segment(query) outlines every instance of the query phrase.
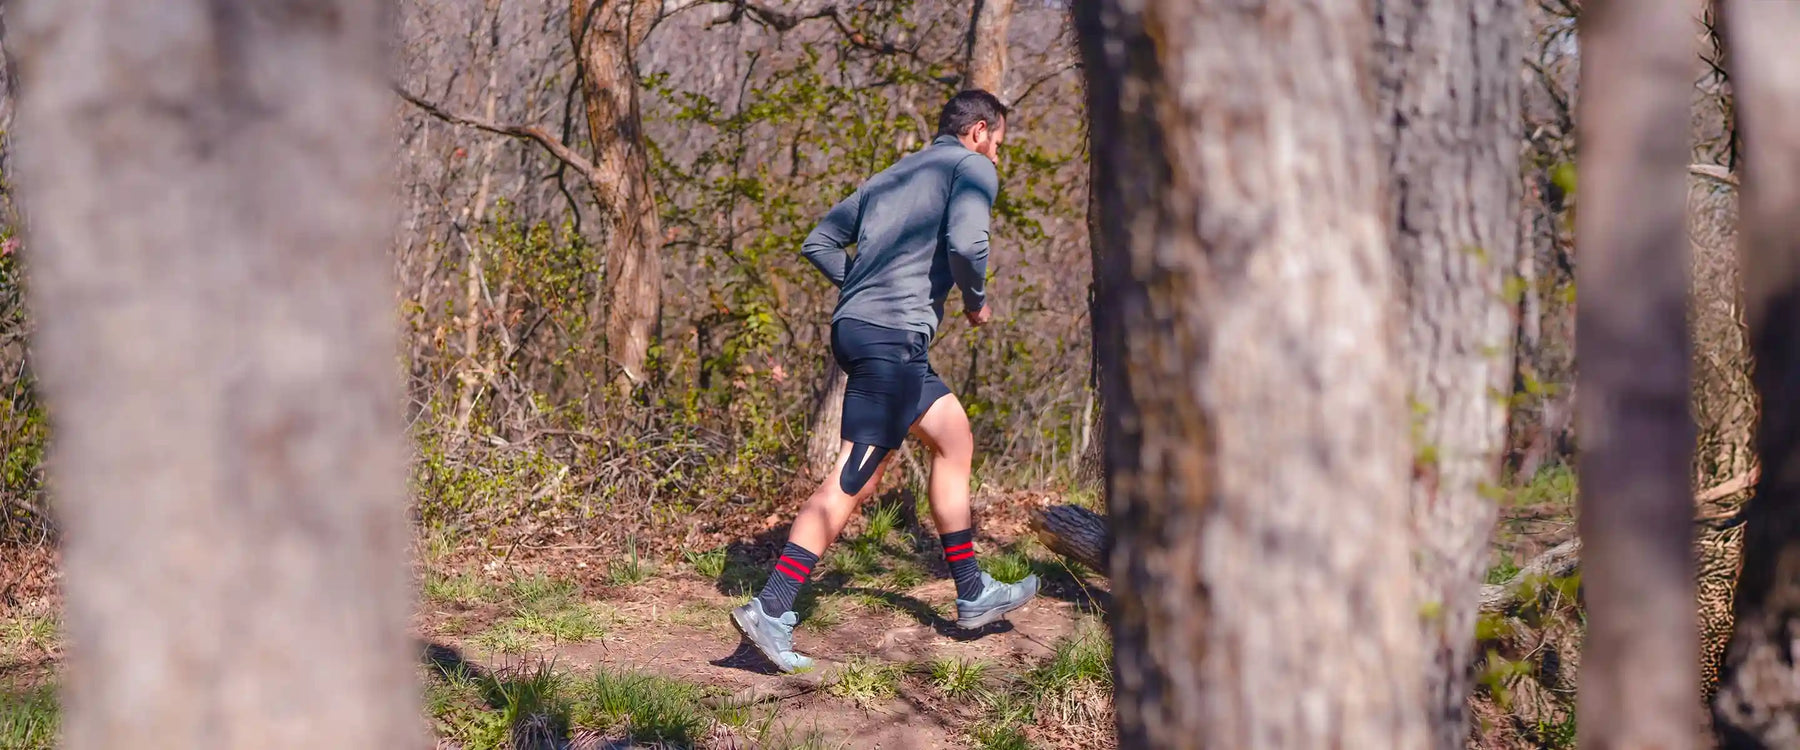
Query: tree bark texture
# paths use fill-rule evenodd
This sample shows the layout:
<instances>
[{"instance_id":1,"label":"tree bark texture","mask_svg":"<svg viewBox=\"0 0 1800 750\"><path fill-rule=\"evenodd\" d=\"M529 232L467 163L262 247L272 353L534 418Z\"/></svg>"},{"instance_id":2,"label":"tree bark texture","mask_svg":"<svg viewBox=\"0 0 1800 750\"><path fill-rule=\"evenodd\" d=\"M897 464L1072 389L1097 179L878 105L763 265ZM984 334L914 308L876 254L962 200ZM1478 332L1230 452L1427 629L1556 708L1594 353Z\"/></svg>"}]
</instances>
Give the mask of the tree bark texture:
<instances>
[{"instance_id":1,"label":"tree bark texture","mask_svg":"<svg viewBox=\"0 0 1800 750\"><path fill-rule=\"evenodd\" d=\"M1700 723L1691 463L1695 434L1689 407L1689 341L1686 308L1689 268L1685 222L1690 90L1697 61L1694 22L1698 8L1682 0L1588 0L1579 17L1583 62L1580 74L1577 244L1581 249L1577 319L1580 506L1578 528L1583 548L1583 586L1588 618L1578 705L1579 740L1583 748L1680 748L1693 746Z\"/></svg>"},{"instance_id":2,"label":"tree bark texture","mask_svg":"<svg viewBox=\"0 0 1800 750\"><path fill-rule=\"evenodd\" d=\"M1800 5L1734 0L1725 5L1729 63L1745 147L1740 231L1746 317L1755 361L1753 377L1762 408L1756 443L1761 477L1746 510L1743 566L1735 601L1736 623L1713 706L1714 725L1723 747L1800 747L1800 645L1793 636L1800 627L1800 336L1794 327L1800 313L1800 52L1792 44L1800 35Z\"/></svg>"},{"instance_id":3,"label":"tree bark texture","mask_svg":"<svg viewBox=\"0 0 1800 750\"><path fill-rule=\"evenodd\" d=\"M964 70L964 88L982 89L1006 100L1004 88L1007 59L1008 28L1011 20L1013 0L975 0L971 18Z\"/></svg>"},{"instance_id":4,"label":"tree bark texture","mask_svg":"<svg viewBox=\"0 0 1800 750\"><path fill-rule=\"evenodd\" d=\"M1407 547L1407 503L1406 415L1392 261L1384 240L1368 69L1372 27L1366 5L1346 0L1276 0L1252 6L1223 2L1077 3L1077 23L1087 71L1102 228L1124 262L1102 266L1107 313L1127 335L1102 341L1110 482L1118 727L1122 748L1425 748L1422 636Z\"/></svg>"},{"instance_id":5,"label":"tree bark texture","mask_svg":"<svg viewBox=\"0 0 1800 750\"><path fill-rule=\"evenodd\" d=\"M423 747L407 626L410 607L396 320L388 265L391 133L381 4L367 0L323 0L262 4L174 0L30 0L8 7L8 40L22 76L19 163L27 210L38 362L56 436L50 468L64 539L66 615L71 647L65 670L63 740L68 748L354 748Z\"/></svg>"},{"instance_id":6,"label":"tree bark texture","mask_svg":"<svg viewBox=\"0 0 1800 750\"><path fill-rule=\"evenodd\" d=\"M648 169L647 150L641 124L634 53L656 17L658 3L636 0L593 3L588 0L570 0L571 39L578 58L594 168L590 178L605 221L605 278L602 294L605 319L606 353L615 391L626 392L645 379L645 367L660 312L662 284L661 229Z\"/></svg>"},{"instance_id":7,"label":"tree bark texture","mask_svg":"<svg viewBox=\"0 0 1800 750\"><path fill-rule=\"evenodd\" d=\"M1519 255L1521 87L1520 68L1525 20L1522 0L1378 0L1376 5L1378 85L1381 101L1378 131L1387 165L1388 235L1407 308L1403 353L1413 415L1413 474L1411 502L1416 574L1426 631L1428 708L1434 747L1461 747L1466 734L1465 705L1471 687L1477 596L1487 565L1489 540L1497 509L1482 491L1496 481L1506 436L1506 403L1494 395L1511 391L1513 311L1503 291Z\"/></svg>"},{"instance_id":8,"label":"tree bark texture","mask_svg":"<svg viewBox=\"0 0 1800 750\"><path fill-rule=\"evenodd\" d=\"M841 425L843 406L847 385L847 374L829 357L826 388L812 412L809 428L805 469L809 479L821 480L835 467L843 443Z\"/></svg>"}]
</instances>

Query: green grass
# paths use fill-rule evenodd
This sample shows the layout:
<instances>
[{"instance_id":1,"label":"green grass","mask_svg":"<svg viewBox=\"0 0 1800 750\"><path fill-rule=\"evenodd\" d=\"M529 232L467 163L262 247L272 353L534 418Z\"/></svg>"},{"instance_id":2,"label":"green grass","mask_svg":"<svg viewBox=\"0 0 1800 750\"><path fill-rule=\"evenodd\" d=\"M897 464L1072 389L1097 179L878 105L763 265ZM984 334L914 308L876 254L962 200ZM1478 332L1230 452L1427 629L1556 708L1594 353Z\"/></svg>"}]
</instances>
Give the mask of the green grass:
<instances>
[{"instance_id":1,"label":"green grass","mask_svg":"<svg viewBox=\"0 0 1800 750\"><path fill-rule=\"evenodd\" d=\"M911 560L897 561L883 577L882 582L885 587L899 591L906 591L925 583L927 579L927 574L924 568L915 561Z\"/></svg>"},{"instance_id":2,"label":"green grass","mask_svg":"<svg viewBox=\"0 0 1800 750\"><path fill-rule=\"evenodd\" d=\"M978 696L985 692L985 679L989 664L983 661L971 661L946 658L933 661L930 666L931 683L941 692L952 699L965 699Z\"/></svg>"},{"instance_id":3,"label":"green grass","mask_svg":"<svg viewBox=\"0 0 1800 750\"><path fill-rule=\"evenodd\" d=\"M830 572L839 575L853 582L864 583L873 582L886 569L881 540L864 535L846 541L830 550L827 562Z\"/></svg>"},{"instance_id":4,"label":"green grass","mask_svg":"<svg viewBox=\"0 0 1800 750\"><path fill-rule=\"evenodd\" d=\"M802 591L795 604L796 614L799 620L799 626L813 631L824 631L842 624L847 619L854 602L848 597L837 595L821 595L811 588Z\"/></svg>"},{"instance_id":5,"label":"green grass","mask_svg":"<svg viewBox=\"0 0 1800 750\"><path fill-rule=\"evenodd\" d=\"M506 593L520 611L538 611L543 612L565 609L574 603L578 597L578 586L573 582L549 577L541 574L516 579L509 584Z\"/></svg>"},{"instance_id":6,"label":"green grass","mask_svg":"<svg viewBox=\"0 0 1800 750\"><path fill-rule=\"evenodd\" d=\"M870 513L867 526L861 536L876 541L886 541L892 533L899 529L902 519L900 506L892 504L886 504L876 508Z\"/></svg>"},{"instance_id":7,"label":"green grass","mask_svg":"<svg viewBox=\"0 0 1800 750\"><path fill-rule=\"evenodd\" d=\"M460 671L438 670L437 675L442 679L429 684L426 695L427 709L438 736L456 741L468 750L504 750L509 747L515 725L525 723L552 737L566 733L570 716L570 705L565 693L565 679L546 661L502 674L476 676Z\"/></svg>"},{"instance_id":8,"label":"green grass","mask_svg":"<svg viewBox=\"0 0 1800 750\"><path fill-rule=\"evenodd\" d=\"M864 707L870 707L891 699L898 695L901 670L895 665L862 660L853 660L844 665L837 681L831 687L829 691L832 695L850 700Z\"/></svg>"},{"instance_id":9,"label":"green grass","mask_svg":"<svg viewBox=\"0 0 1800 750\"><path fill-rule=\"evenodd\" d=\"M712 715L699 703L705 692L698 686L659 676L603 669L579 685L574 697L572 718L578 725L610 732L623 732L629 742L654 742L688 744L703 736L713 720Z\"/></svg>"},{"instance_id":10,"label":"green grass","mask_svg":"<svg viewBox=\"0 0 1800 750\"><path fill-rule=\"evenodd\" d=\"M509 625L523 634L547 637L562 642L582 642L598 638L605 634L606 626L591 608L577 606L548 613L538 612L525 612L509 621Z\"/></svg>"},{"instance_id":11,"label":"green grass","mask_svg":"<svg viewBox=\"0 0 1800 750\"><path fill-rule=\"evenodd\" d=\"M698 575L711 580L719 580L724 576L727 568L727 554L723 548L702 552L685 552L685 559Z\"/></svg>"},{"instance_id":12,"label":"green grass","mask_svg":"<svg viewBox=\"0 0 1800 750\"><path fill-rule=\"evenodd\" d=\"M1489 568L1485 576L1485 583L1492 585L1504 583L1510 580L1521 570L1510 555L1503 554L1493 566Z\"/></svg>"},{"instance_id":13,"label":"green grass","mask_svg":"<svg viewBox=\"0 0 1800 750\"><path fill-rule=\"evenodd\" d=\"M653 567L639 557L635 540L631 540L628 546L627 554L621 558L615 559L609 563L607 574L609 583L616 586L628 586L637 584L649 578Z\"/></svg>"},{"instance_id":14,"label":"green grass","mask_svg":"<svg viewBox=\"0 0 1800 750\"><path fill-rule=\"evenodd\" d=\"M972 733L976 748L980 750L1031 750L1031 744L1016 724L994 724L978 726Z\"/></svg>"},{"instance_id":15,"label":"green grass","mask_svg":"<svg viewBox=\"0 0 1800 750\"><path fill-rule=\"evenodd\" d=\"M19 750L49 750L54 747L60 719L59 703L53 686L46 685L21 691L0 689L0 747Z\"/></svg>"},{"instance_id":16,"label":"green grass","mask_svg":"<svg viewBox=\"0 0 1800 750\"><path fill-rule=\"evenodd\" d=\"M423 586L423 596L431 601L466 604L473 604L491 602L498 599L500 593L497 587L478 574L468 573L460 573L448 576L436 571L428 571Z\"/></svg>"},{"instance_id":17,"label":"green grass","mask_svg":"<svg viewBox=\"0 0 1800 750\"><path fill-rule=\"evenodd\" d=\"M529 649L532 644L529 636L511 625L511 620L496 625L474 636L472 640L475 645L487 651L498 654L515 655L523 653Z\"/></svg>"},{"instance_id":18,"label":"green grass","mask_svg":"<svg viewBox=\"0 0 1800 750\"><path fill-rule=\"evenodd\" d=\"M1033 572L1032 560L1022 549L1010 548L998 553L980 558L980 567L996 580L1005 583L1015 583L1025 578Z\"/></svg>"},{"instance_id":19,"label":"green grass","mask_svg":"<svg viewBox=\"0 0 1800 750\"><path fill-rule=\"evenodd\" d=\"M1578 493L1578 484L1574 469L1566 465L1557 464L1542 468L1533 476L1510 491L1509 503L1518 506L1529 506L1545 504L1572 506Z\"/></svg>"},{"instance_id":20,"label":"green grass","mask_svg":"<svg viewBox=\"0 0 1800 750\"><path fill-rule=\"evenodd\" d=\"M1058 642L1052 657L1027 673L1023 682L1033 696L1041 701L1066 697L1076 686L1085 682L1109 690L1112 686L1112 651L1110 639L1097 627L1088 627L1071 637Z\"/></svg>"}]
</instances>

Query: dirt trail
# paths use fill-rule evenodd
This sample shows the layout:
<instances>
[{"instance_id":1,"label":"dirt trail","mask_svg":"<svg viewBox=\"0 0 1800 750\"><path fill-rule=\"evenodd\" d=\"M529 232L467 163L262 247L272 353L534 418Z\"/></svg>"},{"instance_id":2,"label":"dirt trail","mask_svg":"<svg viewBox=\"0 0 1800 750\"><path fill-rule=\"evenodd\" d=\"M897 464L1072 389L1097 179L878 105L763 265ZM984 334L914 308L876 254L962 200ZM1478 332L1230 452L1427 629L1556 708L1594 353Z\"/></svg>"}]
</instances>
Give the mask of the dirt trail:
<instances>
[{"instance_id":1,"label":"dirt trail","mask_svg":"<svg viewBox=\"0 0 1800 750\"><path fill-rule=\"evenodd\" d=\"M601 668L656 674L737 694L784 679L732 628L726 613L742 599L721 594L711 582L686 575L583 593L587 604L605 613L607 625L602 636L581 642L541 640L511 654L495 652L479 635L494 613L442 604L427 604L418 625L425 640L454 649L476 664L495 666L549 659L559 668L585 673ZM1057 642L1074 634L1087 606L1046 594L1001 622L974 633L962 631L941 616L955 596L952 581L936 580L903 592L847 587L831 596L796 633L797 648L820 661L822 670L849 662L921 666L937 659L982 660L1002 673L1019 673L1054 653ZM930 690L904 680L896 696L862 704L819 689L762 704L799 746L867 748L886 750L969 747L958 710ZM811 744L799 744L800 737L811 737Z\"/></svg>"}]
</instances>

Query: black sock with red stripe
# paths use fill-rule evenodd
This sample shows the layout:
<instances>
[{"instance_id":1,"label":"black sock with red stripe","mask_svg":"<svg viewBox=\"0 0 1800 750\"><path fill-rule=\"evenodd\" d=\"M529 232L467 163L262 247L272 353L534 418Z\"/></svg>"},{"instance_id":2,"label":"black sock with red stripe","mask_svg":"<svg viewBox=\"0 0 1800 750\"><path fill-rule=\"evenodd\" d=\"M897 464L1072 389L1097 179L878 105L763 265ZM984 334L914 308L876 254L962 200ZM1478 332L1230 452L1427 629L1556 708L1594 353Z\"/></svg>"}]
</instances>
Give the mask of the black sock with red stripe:
<instances>
[{"instance_id":1,"label":"black sock with red stripe","mask_svg":"<svg viewBox=\"0 0 1800 750\"><path fill-rule=\"evenodd\" d=\"M818 556L789 541L776 562L775 567L757 598L762 602L764 612L774 617L779 617L784 613L792 610L801 586L806 582L818 561Z\"/></svg>"},{"instance_id":2,"label":"black sock with red stripe","mask_svg":"<svg viewBox=\"0 0 1800 750\"><path fill-rule=\"evenodd\" d=\"M944 534L940 538L944 549L945 559L955 580L958 599L972 601L982 593L980 573L973 546L974 529L965 530Z\"/></svg>"}]
</instances>

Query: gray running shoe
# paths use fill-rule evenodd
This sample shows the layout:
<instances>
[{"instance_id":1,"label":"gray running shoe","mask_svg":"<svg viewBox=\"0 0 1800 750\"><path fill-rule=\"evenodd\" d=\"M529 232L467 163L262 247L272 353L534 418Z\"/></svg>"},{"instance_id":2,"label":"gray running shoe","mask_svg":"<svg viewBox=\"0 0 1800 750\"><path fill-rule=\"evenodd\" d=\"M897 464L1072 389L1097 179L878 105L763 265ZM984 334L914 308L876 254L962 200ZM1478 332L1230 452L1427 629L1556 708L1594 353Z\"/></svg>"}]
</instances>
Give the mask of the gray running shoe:
<instances>
[{"instance_id":1,"label":"gray running shoe","mask_svg":"<svg viewBox=\"0 0 1800 750\"><path fill-rule=\"evenodd\" d=\"M738 630L767 658L784 672L793 672L812 667L814 660L793 651L793 632L797 622L797 616L792 611L784 613L778 618L772 617L765 612L759 600L753 599L748 603L732 610L732 619Z\"/></svg>"},{"instance_id":2,"label":"gray running shoe","mask_svg":"<svg viewBox=\"0 0 1800 750\"><path fill-rule=\"evenodd\" d=\"M1035 575L1029 575L1018 583L1002 584L983 571L981 575L983 586L982 593L973 601L956 599L957 625L966 629L976 629L991 623L1026 604L1037 594L1039 581Z\"/></svg>"}]
</instances>

